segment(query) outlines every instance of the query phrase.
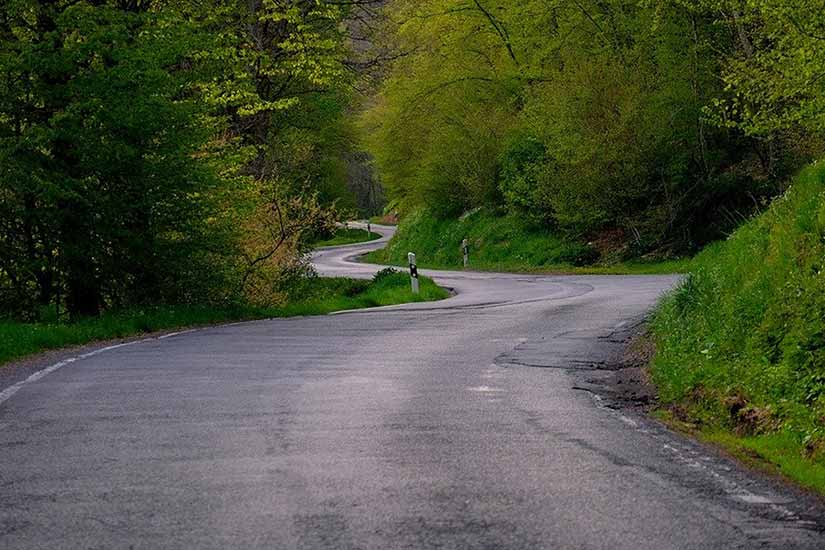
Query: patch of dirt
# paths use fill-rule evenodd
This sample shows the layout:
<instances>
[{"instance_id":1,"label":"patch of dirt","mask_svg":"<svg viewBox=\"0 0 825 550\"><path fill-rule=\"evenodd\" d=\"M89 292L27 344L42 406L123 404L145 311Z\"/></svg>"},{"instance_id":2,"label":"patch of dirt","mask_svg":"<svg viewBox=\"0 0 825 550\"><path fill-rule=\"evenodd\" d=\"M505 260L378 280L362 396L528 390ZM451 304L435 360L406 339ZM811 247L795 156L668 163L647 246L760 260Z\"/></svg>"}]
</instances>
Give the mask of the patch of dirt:
<instances>
[{"instance_id":1,"label":"patch of dirt","mask_svg":"<svg viewBox=\"0 0 825 550\"><path fill-rule=\"evenodd\" d=\"M611 339L623 342L619 353L598 370L584 375L579 389L585 389L599 395L610 408L632 409L642 412L650 412L657 405L657 392L650 379L647 368L655 353L655 346L643 323L639 322L622 332L613 335Z\"/></svg>"},{"instance_id":2,"label":"patch of dirt","mask_svg":"<svg viewBox=\"0 0 825 550\"><path fill-rule=\"evenodd\" d=\"M393 212L384 215L380 220L380 223L384 225L398 225L399 221L399 216L397 212Z\"/></svg>"},{"instance_id":3,"label":"patch of dirt","mask_svg":"<svg viewBox=\"0 0 825 550\"><path fill-rule=\"evenodd\" d=\"M628 237L625 231L620 228L614 228L600 231L592 235L588 243L589 246L596 250L602 259L613 260L619 260L627 254L629 248L628 241Z\"/></svg>"}]
</instances>

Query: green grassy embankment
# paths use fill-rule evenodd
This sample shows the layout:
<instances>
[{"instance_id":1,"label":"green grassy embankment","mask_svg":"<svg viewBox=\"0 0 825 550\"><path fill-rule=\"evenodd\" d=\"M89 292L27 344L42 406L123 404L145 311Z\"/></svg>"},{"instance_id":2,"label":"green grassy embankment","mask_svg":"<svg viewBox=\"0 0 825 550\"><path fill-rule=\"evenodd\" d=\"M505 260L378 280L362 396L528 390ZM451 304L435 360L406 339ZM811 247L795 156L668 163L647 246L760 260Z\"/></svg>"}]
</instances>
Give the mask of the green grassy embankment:
<instances>
[{"instance_id":1,"label":"green grassy embankment","mask_svg":"<svg viewBox=\"0 0 825 550\"><path fill-rule=\"evenodd\" d=\"M367 233L365 229L347 228L341 228L338 229L332 238L320 241L314 243L314 246L319 247L333 246L355 244L363 242L367 242L379 239L381 235L374 232Z\"/></svg>"},{"instance_id":2,"label":"green grassy embankment","mask_svg":"<svg viewBox=\"0 0 825 550\"><path fill-rule=\"evenodd\" d=\"M668 420L726 448L747 461L770 468L810 488L825 492L825 165L818 164L800 174L784 197L775 201L769 210L745 224L728 240L711 246L694 259L690 275L682 286L663 302L651 324L658 351L650 369Z\"/></svg>"},{"instance_id":3,"label":"green grassy embankment","mask_svg":"<svg viewBox=\"0 0 825 550\"><path fill-rule=\"evenodd\" d=\"M459 219L438 219L426 211L418 211L405 218L394 237L385 248L368 254L363 261L393 265L406 265L408 252L416 252L419 267L438 269L457 269L463 266L461 242L466 237L470 244L470 269L486 271L580 273L606 274L613 273L670 273L686 271L688 260L646 262L640 261L604 265L592 264L598 257L598 253L587 245L566 240L551 232L530 228L515 216L497 216L485 210L477 210Z\"/></svg>"},{"instance_id":4,"label":"green grassy embankment","mask_svg":"<svg viewBox=\"0 0 825 550\"><path fill-rule=\"evenodd\" d=\"M409 277L402 273L384 273L369 282L342 278L322 278L310 279L292 293L297 297L281 307L267 308L240 305L224 307L192 306L158 306L104 315L72 323L25 323L0 321L0 364L44 351L99 341L123 338L152 332L241 320L323 314L338 311L421 301L432 301L448 297L448 292L426 277L421 278L421 295L413 295L410 289Z\"/></svg>"}]
</instances>

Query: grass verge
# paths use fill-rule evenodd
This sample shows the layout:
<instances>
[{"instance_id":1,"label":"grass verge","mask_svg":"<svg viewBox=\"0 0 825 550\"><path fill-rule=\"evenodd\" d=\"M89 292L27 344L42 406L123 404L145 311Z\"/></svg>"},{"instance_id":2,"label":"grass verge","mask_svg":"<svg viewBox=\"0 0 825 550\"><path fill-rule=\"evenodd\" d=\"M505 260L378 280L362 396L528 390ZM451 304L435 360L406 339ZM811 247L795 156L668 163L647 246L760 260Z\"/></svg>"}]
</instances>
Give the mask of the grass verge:
<instances>
[{"instance_id":1,"label":"grass verge","mask_svg":"<svg viewBox=\"0 0 825 550\"><path fill-rule=\"evenodd\" d=\"M36 323L0 322L0 364L44 351L105 340L117 339L152 332L242 320L324 314L336 311L373 307L411 302L439 300L448 297L448 292L426 277L421 278L421 294L413 295L410 289L408 276L404 274L384 272L371 281L364 281L341 278L319 278L309 279L293 292L293 298L283 307L264 308L242 305L222 307L196 306L158 306L113 313L72 323Z\"/></svg>"},{"instance_id":2,"label":"grass verge","mask_svg":"<svg viewBox=\"0 0 825 550\"><path fill-rule=\"evenodd\" d=\"M702 437L719 444L738 455L756 456L799 484L825 493L825 165L813 166L796 178L788 192L764 213L742 226L731 238L708 248L693 261L691 272L683 285L661 304L650 326L658 349L650 370L657 388L663 405L672 418L690 425Z\"/></svg>"},{"instance_id":3,"label":"grass verge","mask_svg":"<svg viewBox=\"0 0 825 550\"><path fill-rule=\"evenodd\" d=\"M680 419L670 409L660 409L653 414L672 429L722 449L748 467L775 477L783 478L803 488L825 495L825 464L820 461L813 461L799 452L799 446L792 434L783 432L755 435L740 435L727 429L711 426L702 426Z\"/></svg>"},{"instance_id":4,"label":"grass verge","mask_svg":"<svg viewBox=\"0 0 825 550\"><path fill-rule=\"evenodd\" d=\"M374 232L367 233L367 231L362 229L348 228L339 228L332 238L314 243L314 246L319 247L334 246L351 244L355 244L363 242L367 242L379 239L381 235Z\"/></svg>"},{"instance_id":5,"label":"grass verge","mask_svg":"<svg viewBox=\"0 0 825 550\"><path fill-rule=\"evenodd\" d=\"M407 217L399 227L395 236L384 249L372 252L363 259L368 262L401 266L406 264L408 252L415 252L420 267L435 269L460 269L463 265L461 247L462 239L467 238L470 245L470 269L484 271L544 273L606 274L653 274L685 272L690 260L654 261L639 261L606 265L590 265L598 255L591 247L564 239L552 232L528 227L516 216L497 216L485 210L477 210L459 219L440 220L426 211L418 211Z\"/></svg>"}]
</instances>

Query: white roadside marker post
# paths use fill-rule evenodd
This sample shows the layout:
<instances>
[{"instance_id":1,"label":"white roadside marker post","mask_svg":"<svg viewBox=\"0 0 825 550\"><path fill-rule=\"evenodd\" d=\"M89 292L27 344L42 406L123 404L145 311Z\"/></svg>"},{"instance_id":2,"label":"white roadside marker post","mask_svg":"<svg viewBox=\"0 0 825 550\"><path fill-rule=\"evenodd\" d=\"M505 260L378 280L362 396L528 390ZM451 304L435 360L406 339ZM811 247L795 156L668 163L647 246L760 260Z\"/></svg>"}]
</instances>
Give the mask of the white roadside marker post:
<instances>
[{"instance_id":1,"label":"white roadside marker post","mask_svg":"<svg viewBox=\"0 0 825 550\"><path fill-rule=\"evenodd\" d=\"M416 255L411 252L408 255L412 292L415 294L419 294L420 290L418 274L416 260Z\"/></svg>"},{"instance_id":2,"label":"white roadside marker post","mask_svg":"<svg viewBox=\"0 0 825 550\"><path fill-rule=\"evenodd\" d=\"M462 242L463 264L464 268L467 268L469 264L469 246L468 239L464 238Z\"/></svg>"}]
</instances>

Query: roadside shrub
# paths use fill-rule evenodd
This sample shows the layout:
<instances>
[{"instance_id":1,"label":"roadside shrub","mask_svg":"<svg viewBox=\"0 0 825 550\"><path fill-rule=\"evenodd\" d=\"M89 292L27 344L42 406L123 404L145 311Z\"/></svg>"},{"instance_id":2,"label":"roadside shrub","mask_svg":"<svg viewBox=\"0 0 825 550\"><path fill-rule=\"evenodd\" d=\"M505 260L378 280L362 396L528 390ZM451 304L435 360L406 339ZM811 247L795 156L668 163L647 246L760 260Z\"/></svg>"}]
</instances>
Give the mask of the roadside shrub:
<instances>
[{"instance_id":1,"label":"roadside shrub","mask_svg":"<svg viewBox=\"0 0 825 550\"><path fill-rule=\"evenodd\" d=\"M499 158L500 170L498 186L508 206L517 214L527 215L534 222L552 225L553 221L551 200L546 193L547 187L542 181L547 172L547 150L542 142L530 136L516 135L510 139Z\"/></svg>"},{"instance_id":2,"label":"roadside shrub","mask_svg":"<svg viewBox=\"0 0 825 550\"><path fill-rule=\"evenodd\" d=\"M378 284L385 280L401 273L400 271L396 269L391 267L387 267L377 272L373 277L373 283Z\"/></svg>"}]
</instances>

